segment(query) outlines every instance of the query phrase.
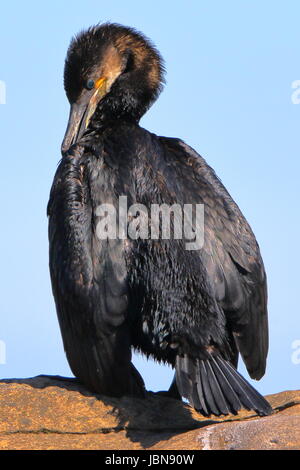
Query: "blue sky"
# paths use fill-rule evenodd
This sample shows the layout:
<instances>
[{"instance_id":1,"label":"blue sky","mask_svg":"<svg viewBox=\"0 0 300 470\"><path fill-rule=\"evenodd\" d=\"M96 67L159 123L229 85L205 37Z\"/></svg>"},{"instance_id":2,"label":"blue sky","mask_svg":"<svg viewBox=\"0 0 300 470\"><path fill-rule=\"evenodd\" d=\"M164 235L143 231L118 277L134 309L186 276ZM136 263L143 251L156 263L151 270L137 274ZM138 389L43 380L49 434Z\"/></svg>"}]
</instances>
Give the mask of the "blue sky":
<instances>
[{"instance_id":1,"label":"blue sky","mask_svg":"<svg viewBox=\"0 0 300 470\"><path fill-rule=\"evenodd\" d=\"M64 93L62 79L65 54L71 37L81 29L102 21L111 21L135 27L152 39L165 59L167 72L167 84L163 93L141 122L144 127L157 134L180 137L197 150L215 170L251 224L260 245L268 277L269 294L270 350L266 376L255 386L264 394L300 387L300 317L298 297L299 289L299 146L300 105L292 103L292 83L300 78L300 31L299 27L300 5L298 1L246 1L241 0L140 2L136 1L53 0L48 2L12 0L1 4L0 33L0 80L6 84L6 104L0 104L1 166L1 226L0 238L1 256L0 339L6 346L6 364L0 364L0 377L27 377L39 374L71 375L63 350L49 279L46 206L53 177L60 155L60 146L68 119L68 103ZM171 370L135 357L135 362L150 389L157 390L167 388L173 374Z\"/></svg>"}]
</instances>

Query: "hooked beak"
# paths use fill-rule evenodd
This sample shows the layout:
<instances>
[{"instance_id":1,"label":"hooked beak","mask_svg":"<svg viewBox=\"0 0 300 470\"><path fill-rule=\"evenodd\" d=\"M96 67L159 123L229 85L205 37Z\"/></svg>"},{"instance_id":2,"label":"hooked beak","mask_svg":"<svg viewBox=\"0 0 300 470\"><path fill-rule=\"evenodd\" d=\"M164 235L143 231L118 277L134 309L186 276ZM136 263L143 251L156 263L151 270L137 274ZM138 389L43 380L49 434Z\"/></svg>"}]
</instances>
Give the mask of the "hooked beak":
<instances>
[{"instance_id":1,"label":"hooked beak","mask_svg":"<svg viewBox=\"0 0 300 470\"><path fill-rule=\"evenodd\" d=\"M69 119L65 135L63 140L61 149L63 153L67 152L71 146L79 141L87 129L91 119L96 109L99 102L107 93L107 78L101 78L95 84L96 92L93 88L93 94L88 93L88 98L86 97L71 105Z\"/></svg>"}]
</instances>

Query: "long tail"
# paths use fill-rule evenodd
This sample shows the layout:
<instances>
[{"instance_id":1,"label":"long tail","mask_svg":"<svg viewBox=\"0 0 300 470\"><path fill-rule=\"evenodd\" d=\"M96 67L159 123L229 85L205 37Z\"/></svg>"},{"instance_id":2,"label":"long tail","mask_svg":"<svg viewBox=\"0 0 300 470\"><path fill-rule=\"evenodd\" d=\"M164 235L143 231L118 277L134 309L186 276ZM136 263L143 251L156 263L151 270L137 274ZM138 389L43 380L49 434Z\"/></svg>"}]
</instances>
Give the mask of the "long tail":
<instances>
[{"instance_id":1,"label":"long tail","mask_svg":"<svg viewBox=\"0 0 300 470\"><path fill-rule=\"evenodd\" d=\"M176 357L176 381L179 392L182 396L188 399L191 405L205 416L208 416L212 414L217 415L237 414L240 409L244 407L248 410L252 409L262 416L270 414L273 411L270 405L241 375L230 363L219 356L211 356L206 359L193 359L187 355Z\"/></svg>"}]
</instances>

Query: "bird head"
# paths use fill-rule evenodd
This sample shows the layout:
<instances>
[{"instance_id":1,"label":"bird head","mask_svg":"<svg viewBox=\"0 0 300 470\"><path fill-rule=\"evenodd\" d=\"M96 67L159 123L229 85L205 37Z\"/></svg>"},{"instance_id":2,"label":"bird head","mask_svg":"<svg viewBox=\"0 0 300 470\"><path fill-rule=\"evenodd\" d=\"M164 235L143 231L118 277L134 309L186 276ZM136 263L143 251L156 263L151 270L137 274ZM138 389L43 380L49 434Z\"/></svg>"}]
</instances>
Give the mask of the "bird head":
<instances>
[{"instance_id":1,"label":"bird head","mask_svg":"<svg viewBox=\"0 0 300 470\"><path fill-rule=\"evenodd\" d=\"M164 81L163 77L164 71L163 62L157 50L148 39L133 29L119 25L107 23L90 28L86 31L82 32L71 41L65 62L64 81L65 90L71 107L68 125L62 146L62 152L67 151L71 145L76 143L93 128L120 119L138 122L160 93Z\"/></svg>"}]
</instances>

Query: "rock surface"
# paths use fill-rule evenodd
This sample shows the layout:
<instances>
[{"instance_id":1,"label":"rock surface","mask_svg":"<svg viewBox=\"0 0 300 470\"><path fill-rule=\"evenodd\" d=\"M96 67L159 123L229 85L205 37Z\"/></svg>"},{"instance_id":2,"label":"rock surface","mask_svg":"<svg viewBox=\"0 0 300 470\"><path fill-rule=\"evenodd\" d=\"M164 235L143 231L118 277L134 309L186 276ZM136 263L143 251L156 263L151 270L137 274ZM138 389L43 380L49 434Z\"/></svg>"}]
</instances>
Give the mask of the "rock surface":
<instances>
[{"instance_id":1,"label":"rock surface","mask_svg":"<svg viewBox=\"0 0 300 470\"><path fill-rule=\"evenodd\" d=\"M0 449L13 450L89 449L122 450L175 450L252 449L300 449L300 391L286 391L267 397L274 410L273 415L261 418L252 412L242 411L236 416L205 418L193 410L187 405L175 400L150 392L145 400L126 397L117 399L94 395L89 392L75 379L46 376L39 376L31 379L9 379L0 381Z\"/></svg>"}]
</instances>

